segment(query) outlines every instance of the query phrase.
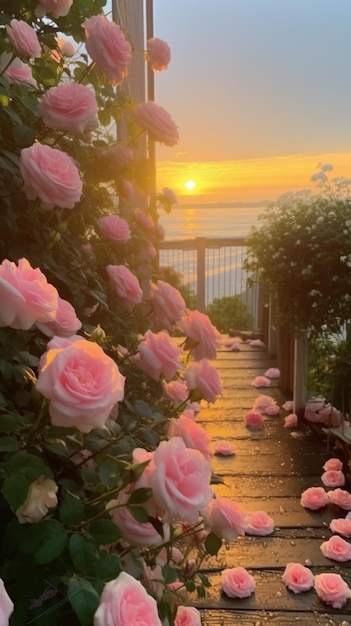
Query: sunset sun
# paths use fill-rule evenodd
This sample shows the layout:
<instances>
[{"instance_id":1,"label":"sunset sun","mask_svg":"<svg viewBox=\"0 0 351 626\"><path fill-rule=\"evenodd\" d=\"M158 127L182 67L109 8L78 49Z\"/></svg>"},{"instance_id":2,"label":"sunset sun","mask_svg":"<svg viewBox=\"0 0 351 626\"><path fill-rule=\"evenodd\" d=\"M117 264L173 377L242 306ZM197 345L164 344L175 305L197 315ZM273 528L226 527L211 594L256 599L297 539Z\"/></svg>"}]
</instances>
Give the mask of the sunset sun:
<instances>
[{"instance_id":1,"label":"sunset sun","mask_svg":"<svg viewBox=\"0 0 351 626\"><path fill-rule=\"evenodd\" d=\"M195 189L196 185L196 184L193 180L189 180L185 182L184 185L188 191L193 191Z\"/></svg>"}]
</instances>

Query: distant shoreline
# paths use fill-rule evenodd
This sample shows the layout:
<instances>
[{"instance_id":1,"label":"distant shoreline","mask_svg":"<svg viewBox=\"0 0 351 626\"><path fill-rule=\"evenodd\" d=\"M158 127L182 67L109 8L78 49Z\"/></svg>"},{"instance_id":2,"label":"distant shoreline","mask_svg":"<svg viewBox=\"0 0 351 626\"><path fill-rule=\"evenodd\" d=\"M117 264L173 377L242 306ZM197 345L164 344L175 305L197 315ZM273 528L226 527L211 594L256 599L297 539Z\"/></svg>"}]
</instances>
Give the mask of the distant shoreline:
<instances>
[{"instance_id":1,"label":"distant shoreline","mask_svg":"<svg viewBox=\"0 0 351 626\"><path fill-rule=\"evenodd\" d=\"M265 207L272 201L268 200L264 200L257 202L222 202L200 203L196 203L196 204L188 202L184 203L184 202L173 205L173 208L227 208L234 208L257 207Z\"/></svg>"}]
</instances>

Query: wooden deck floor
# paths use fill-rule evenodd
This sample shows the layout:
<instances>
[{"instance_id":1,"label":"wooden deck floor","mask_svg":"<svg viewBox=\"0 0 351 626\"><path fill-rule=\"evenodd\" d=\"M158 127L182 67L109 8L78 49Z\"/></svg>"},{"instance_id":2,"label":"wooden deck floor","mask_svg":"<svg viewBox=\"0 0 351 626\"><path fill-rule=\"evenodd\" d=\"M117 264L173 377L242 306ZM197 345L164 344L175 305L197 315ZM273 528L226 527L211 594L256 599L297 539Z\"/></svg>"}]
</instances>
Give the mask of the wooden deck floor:
<instances>
[{"instance_id":1,"label":"wooden deck floor","mask_svg":"<svg viewBox=\"0 0 351 626\"><path fill-rule=\"evenodd\" d=\"M335 517L345 517L345 512L332 504L318 512L308 511L301 506L300 497L303 490L311 486L321 486L322 465L332 455L327 453L325 442L308 431L285 429L284 422L285 411L274 417L267 417L263 431L250 431L244 426L243 417L252 407L255 399L260 394L271 395L280 406L287 398L281 395L276 380L267 388L256 389L251 383L257 375L263 375L267 368L276 366L264 349L243 344L240 352L220 351L216 363L223 383L223 396L213 405L202 409L197 420L210 434L213 442L224 437L235 445L236 455L231 457L213 456L212 464L214 473L222 477L224 483L214 485L215 494L237 501L245 511L264 510L274 518L276 532L266 537L240 537L227 547L223 546L216 558L211 558L206 564L206 572L212 584L206 599L195 604L201 610L203 626L241 625L262 626L269 624L288 626L304 624L311 626L346 626L351 623L351 600L340 610L336 610L319 600L314 591L297 594L288 591L281 579L287 562L297 562L311 566L313 573L332 572L340 573L351 587L351 562L339 563L325 559L320 550L320 543L331 536L328 523ZM247 568L257 581L256 592L248 599L230 599L221 592L220 580L222 568L240 566Z\"/></svg>"}]
</instances>

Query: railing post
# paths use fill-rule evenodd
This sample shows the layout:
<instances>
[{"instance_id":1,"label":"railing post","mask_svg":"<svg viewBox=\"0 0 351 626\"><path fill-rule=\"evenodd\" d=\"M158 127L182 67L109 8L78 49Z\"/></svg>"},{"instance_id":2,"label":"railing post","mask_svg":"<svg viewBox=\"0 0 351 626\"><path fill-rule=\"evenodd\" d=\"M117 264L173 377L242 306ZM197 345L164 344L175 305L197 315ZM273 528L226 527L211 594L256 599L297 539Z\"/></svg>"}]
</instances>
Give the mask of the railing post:
<instances>
[{"instance_id":1,"label":"railing post","mask_svg":"<svg viewBox=\"0 0 351 626\"><path fill-rule=\"evenodd\" d=\"M195 238L197 257L197 310L205 314L205 265L206 243L206 238L202 237Z\"/></svg>"},{"instance_id":2,"label":"railing post","mask_svg":"<svg viewBox=\"0 0 351 626\"><path fill-rule=\"evenodd\" d=\"M271 356L277 356L277 325L276 306L275 299L270 292L269 301L269 309L268 332L268 351Z\"/></svg>"},{"instance_id":3,"label":"railing post","mask_svg":"<svg viewBox=\"0 0 351 626\"><path fill-rule=\"evenodd\" d=\"M300 334L294 338L294 371L293 394L293 411L298 415L303 413L307 398L307 378L308 346L308 342L306 334Z\"/></svg>"}]
</instances>

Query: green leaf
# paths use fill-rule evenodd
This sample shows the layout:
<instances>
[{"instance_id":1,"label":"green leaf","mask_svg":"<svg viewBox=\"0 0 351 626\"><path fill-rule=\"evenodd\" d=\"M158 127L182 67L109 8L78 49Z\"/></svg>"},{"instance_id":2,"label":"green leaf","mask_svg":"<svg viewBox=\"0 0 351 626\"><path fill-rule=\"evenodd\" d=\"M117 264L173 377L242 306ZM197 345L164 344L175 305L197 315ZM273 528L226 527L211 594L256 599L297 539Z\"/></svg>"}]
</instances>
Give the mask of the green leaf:
<instances>
[{"instance_id":1,"label":"green leaf","mask_svg":"<svg viewBox=\"0 0 351 626\"><path fill-rule=\"evenodd\" d=\"M78 570L80 572L84 574L90 574L94 572L97 555L94 545L86 536L76 533L71 536L69 542L69 551L73 564Z\"/></svg>"},{"instance_id":2,"label":"green leaf","mask_svg":"<svg viewBox=\"0 0 351 626\"><path fill-rule=\"evenodd\" d=\"M206 537L205 542L205 547L208 554L213 556L217 555L218 552L222 545L222 540L216 535L212 533L211 533Z\"/></svg>"},{"instance_id":3,"label":"green leaf","mask_svg":"<svg viewBox=\"0 0 351 626\"><path fill-rule=\"evenodd\" d=\"M86 579L78 577L73 577L69 580L68 589L68 597L71 605L77 616L81 626L92 626L94 615L100 603L99 596L94 588Z\"/></svg>"},{"instance_id":4,"label":"green leaf","mask_svg":"<svg viewBox=\"0 0 351 626\"><path fill-rule=\"evenodd\" d=\"M139 488L132 492L132 493L128 500L127 505L137 504L141 504L147 502L145 501L149 500L152 494L152 490L149 488Z\"/></svg>"},{"instance_id":5,"label":"green leaf","mask_svg":"<svg viewBox=\"0 0 351 626\"><path fill-rule=\"evenodd\" d=\"M85 507L80 498L76 496L71 493L67 492L64 496L61 502L60 507L60 519L64 524L73 525L78 523L85 519Z\"/></svg>"},{"instance_id":6,"label":"green leaf","mask_svg":"<svg viewBox=\"0 0 351 626\"><path fill-rule=\"evenodd\" d=\"M29 485L30 483L26 479L21 472L15 472L9 476L5 478L2 489L2 492L5 498L10 505L14 512L16 511L24 501L27 496Z\"/></svg>"},{"instance_id":7,"label":"green leaf","mask_svg":"<svg viewBox=\"0 0 351 626\"><path fill-rule=\"evenodd\" d=\"M111 580L117 577L123 570L123 566L121 560L117 555L110 553L111 554L106 554L96 561L95 571L97 577L107 581Z\"/></svg>"},{"instance_id":8,"label":"green leaf","mask_svg":"<svg viewBox=\"0 0 351 626\"><path fill-rule=\"evenodd\" d=\"M147 511L143 508L138 506L129 506L128 509L133 516L137 521L141 523L145 523L148 522L149 518Z\"/></svg>"},{"instance_id":9,"label":"green leaf","mask_svg":"<svg viewBox=\"0 0 351 626\"><path fill-rule=\"evenodd\" d=\"M67 542L67 534L62 524L55 520L44 520L29 527L24 530L22 537L19 543L19 550L26 554L31 554L35 563L40 566L47 565L56 559L63 551Z\"/></svg>"},{"instance_id":10,"label":"green leaf","mask_svg":"<svg viewBox=\"0 0 351 626\"><path fill-rule=\"evenodd\" d=\"M12 452L18 450L19 445L18 441L15 438L7 436L5 437L1 437L0 440L0 451L7 452Z\"/></svg>"},{"instance_id":11,"label":"green leaf","mask_svg":"<svg viewBox=\"0 0 351 626\"><path fill-rule=\"evenodd\" d=\"M111 544L118 540L121 536L120 532L116 525L110 520L105 519L101 519L94 522L90 524L89 529L90 533L94 539L97 545L104 545Z\"/></svg>"},{"instance_id":12,"label":"green leaf","mask_svg":"<svg viewBox=\"0 0 351 626\"><path fill-rule=\"evenodd\" d=\"M35 139L36 135L36 131L32 128L23 124L24 125L18 125L14 126L12 131L14 140L16 145L20 148L28 147L28 146L32 145Z\"/></svg>"},{"instance_id":13,"label":"green leaf","mask_svg":"<svg viewBox=\"0 0 351 626\"><path fill-rule=\"evenodd\" d=\"M162 573L163 579L165 584L169 584L177 580L177 571L167 563L162 567Z\"/></svg>"}]
</instances>

